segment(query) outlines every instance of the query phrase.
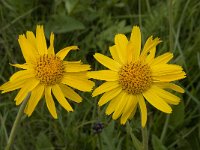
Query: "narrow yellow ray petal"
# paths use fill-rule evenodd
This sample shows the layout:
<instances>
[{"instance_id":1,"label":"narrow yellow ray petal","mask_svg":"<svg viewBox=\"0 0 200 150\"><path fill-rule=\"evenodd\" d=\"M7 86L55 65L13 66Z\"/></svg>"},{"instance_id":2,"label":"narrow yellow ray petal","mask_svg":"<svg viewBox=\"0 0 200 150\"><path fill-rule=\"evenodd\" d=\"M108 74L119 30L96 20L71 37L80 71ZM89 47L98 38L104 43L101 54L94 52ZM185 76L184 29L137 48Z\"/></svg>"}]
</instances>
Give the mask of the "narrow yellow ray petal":
<instances>
[{"instance_id":1,"label":"narrow yellow ray petal","mask_svg":"<svg viewBox=\"0 0 200 150\"><path fill-rule=\"evenodd\" d=\"M149 56L148 54L145 60L145 62L149 64L154 60L156 49L156 47L154 47L148 52L150 52Z\"/></svg>"},{"instance_id":2,"label":"narrow yellow ray petal","mask_svg":"<svg viewBox=\"0 0 200 150\"><path fill-rule=\"evenodd\" d=\"M34 77L35 76L34 71L35 70L21 70L17 72L12 75L9 80L11 81L16 80L22 80Z\"/></svg>"},{"instance_id":3,"label":"narrow yellow ray petal","mask_svg":"<svg viewBox=\"0 0 200 150\"><path fill-rule=\"evenodd\" d=\"M40 81L34 78L30 78L21 89L18 93L14 100L16 101L16 105L22 104L21 103L25 98L28 93L29 92L33 90L39 83Z\"/></svg>"},{"instance_id":4,"label":"narrow yellow ray petal","mask_svg":"<svg viewBox=\"0 0 200 150\"><path fill-rule=\"evenodd\" d=\"M99 53L95 53L95 55L94 56L96 60L109 69L115 71L119 71L119 70L121 67L121 65L116 61L110 58Z\"/></svg>"},{"instance_id":5,"label":"narrow yellow ray petal","mask_svg":"<svg viewBox=\"0 0 200 150\"><path fill-rule=\"evenodd\" d=\"M126 63L127 63L127 58L128 54L127 51L128 53L127 48L128 40L126 36L123 34L119 34L115 35L115 41L117 53L120 60L123 64Z\"/></svg>"},{"instance_id":6,"label":"narrow yellow ray petal","mask_svg":"<svg viewBox=\"0 0 200 150\"><path fill-rule=\"evenodd\" d=\"M151 87L150 89L144 92L143 91L143 95L148 102L156 108L161 111L167 113L171 113L172 111L171 107L161 98L155 93L155 89L154 91Z\"/></svg>"},{"instance_id":7,"label":"narrow yellow ray petal","mask_svg":"<svg viewBox=\"0 0 200 150\"><path fill-rule=\"evenodd\" d=\"M51 87L50 86L46 86L48 87L45 87L45 98L47 107L49 111L53 117L53 118L57 119L58 118L57 115L56 109L54 101L52 97L51 91Z\"/></svg>"},{"instance_id":8,"label":"narrow yellow ray petal","mask_svg":"<svg viewBox=\"0 0 200 150\"><path fill-rule=\"evenodd\" d=\"M116 81L109 81L104 83L98 87L93 91L92 96L94 97L101 94L105 92L107 92L119 86L119 83Z\"/></svg>"},{"instance_id":9,"label":"narrow yellow ray petal","mask_svg":"<svg viewBox=\"0 0 200 150\"><path fill-rule=\"evenodd\" d=\"M131 120L134 116L137 110L138 104L137 106L138 102L135 107L133 108L135 109L132 109L131 113L128 119Z\"/></svg>"},{"instance_id":10,"label":"narrow yellow ray petal","mask_svg":"<svg viewBox=\"0 0 200 150\"><path fill-rule=\"evenodd\" d=\"M119 99L117 100L119 100L114 112L112 116L112 117L114 120L118 119L123 112L123 110L125 106L127 103L127 98L130 97L126 95L129 95L124 92L121 92L119 96L118 95Z\"/></svg>"},{"instance_id":11,"label":"narrow yellow ray petal","mask_svg":"<svg viewBox=\"0 0 200 150\"><path fill-rule=\"evenodd\" d=\"M95 85L94 82L91 81L83 78L77 78L75 75L74 77L72 73L72 75L66 74L63 78L61 82L61 83L66 84L76 89L83 91L91 91L94 85Z\"/></svg>"},{"instance_id":12,"label":"narrow yellow ray petal","mask_svg":"<svg viewBox=\"0 0 200 150\"><path fill-rule=\"evenodd\" d=\"M163 64L167 63L173 58L173 54L169 52L166 53L155 58L155 59L149 64L153 66L154 65Z\"/></svg>"},{"instance_id":13,"label":"narrow yellow ray petal","mask_svg":"<svg viewBox=\"0 0 200 150\"><path fill-rule=\"evenodd\" d=\"M186 76L185 72L180 72L182 73L172 74L165 75L159 76L154 76L152 77L155 83L156 82L169 82L179 80L185 78Z\"/></svg>"},{"instance_id":14,"label":"narrow yellow ray petal","mask_svg":"<svg viewBox=\"0 0 200 150\"><path fill-rule=\"evenodd\" d=\"M130 116L134 111L135 109L136 111L136 105L137 107L138 100L135 95L129 95L129 97L127 99L127 103L124 109L124 111L121 117L120 122L121 124L125 124L128 119Z\"/></svg>"},{"instance_id":15,"label":"narrow yellow ray petal","mask_svg":"<svg viewBox=\"0 0 200 150\"><path fill-rule=\"evenodd\" d=\"M25 63L26 64L11 64L10 62L10 65L21 69L33 69L33 66Z\"/></svg>"},{"instance_id":16,"label":"narrow yellow ray petal","mask_svg":"<svg viewBox=\"0 0 200 150\"><path fill-rule=\"evenodd\" d=\"M141 95L137 95L137 97L139 104L141 115L141 123L143 128L146 124L147 118L147 110L146 105L144 99L145 98Z\"/></svg>"},{"instance_id":17,"label":"narrow yellow ray petal","mask_svg":"<svg viewBox=\"0 0 200 150\"><path fill-rule=\"evenodd\" d=\"M119 95L118 94L122 91L121 87L118 87L105 93L103 95L100 99L98 103L99 106L101 106L105 104L115 97Z\"/></svg>"},{"instance_id":18,"label":"narrow yellow ray petal","mask_svg":"<svg viewBox=\"0 0 200 150\"><path fill-rule=\"evenodd\" d=\"M153 85L152 87L152 91L153 89L157 95L163 99L169 104L171 104L175 105L179 104L180 100L180 98L172 94L171 93L160 88L155 85Z\"/></svg>"},{"instance_id":19,"label":"narrow yellow ray petal","mask_svg":"<svg viewBox=\"0 0 200 150\"><path fill-rule=\"evenodd\" d=\"M27 39L32 45L36 50L37 48L36 39L34 33L31 31L27 31L26 34Z\"/></svg>"},{"instance_id":20,"label":"narrow yellow ray petal","mask_svg":"<svg viewBox=\"0 0 200 150\"><path fill-rule=\"evenodd\" d=\"M118 73L114 71L108 70L101 70L99 71L91 71L87 73L88 77L95 79L109 81L115 81L119 79Z\"/></svg>"},{"instance_id":21,"label":"narrow yellow ray petal","mask_svg":"<svg viewBox=\"0 0 200 150\"><path fill-rule=\"evenodd\" d=\"M169 83L159 82L157 83L155 83L155 85L161 88L166 89L164 88L169 89L171 89L175 91L180 93L184 93L184 89L181 87L173 83Z\"/></svg>"},{"instance_id":22,"label":"narrow yellow ray petal","mask_svg":"<svg viewBox=\"0 0 200 150\"><path fill-rule=\"evenodd\" d=\"M42 25L37 25L36 30L36 41L38 52L40 55L48 54L47 49L46 41L43 27Z\"/></svg>"},{"instance_id":23,"label":"narrow yellow ray petal","mask_svg":"<svg viewBox=\"0 0 200 150\"><path fill-rule=\"evenodd\" d=\"M47 51L48 51L48 54L51 54L55 55L54 48L54 34L55 33L51 32L50 39L50 45Z\"/></svg>"},{"instance_id":24,"label":"narrow yellow ray petal","mask_svg":"<svg viewBox=\"0 0 200 150\"><path fill-rule=\"evenodd\" d=\"M140 28L138 26L134 26L132 30L131 37L130 36L130 41L131 41L133 45L131 46L133 46L132 49L133 53L131 54L133 54L132 58L133 57L132 59L136 61L139 59L140 52L141 48L141 35Z\"/></svg>"},{"instance_id":25,"label":"narrow yellow ray petal","mask_svg":"<svg viewBox=\"0 0 200 150\"><path fill-rule=\"evenodd\" d=\"M80 103L82 100L82 98L72 89L66 85L62 84L59 85L65 97L77 103Z\"/></svg>"},{"instance_id":26,"label":"narrow yellow ray petal","mask_svg":"<svg viewBox=\"0 0 200 150\"><path fill-rule=\"evenodd\" d=\"M38 54L37 51L30 42L26 39L25 35L19 35L19 37L18 41L22 51L23 56L26 62L31 63L36 61L36 58Z\"/></svg>"},{"instance_id":27,"label":"narrow yellow ray petal","mask_svg":"<svg viewBox=\"0 0 200 150\"><path fill-rule=\"evenodd\" d=\"M106 113L105 111L106 115L109 115L115 111L116 106L117 106L119 101L117 100L119 100L119 96L117 96L113 98L110 102L107 108L106 109Z\"/></svg>"},{"instance_id":28,"label":"narrow yellow ray petal","mask_svg":"<svg viewBox=\"0 0 200 150\"><path fill-rule=\"evenodd\" d=\"M53 87L52 85L52 91L54 95L62 107L65 108L69 113L69 111L73 111L73 109L65 98L63 93L58 85L54 85Z\"/></svg>"},{"instance_id":29,"label":"narrow yellow ray petal","mask_svg":"<svg viewBox=\"0 0 200 150\"><path fill-rule=\"evenodd\" d=\"M72 63L74 64L70 63L72 64L65 64L65 72L77 72L86 71L91 69L90 66L91 65L84 64Z\"/></svg>"},{"instance_id":30,"label":"narrow yellow ray petal","mask_svg":"<svg viewBox=\"0 0 200 150\"><path fill-rule=\"evenodd\" d=\"M31 93L31 95L28 103L27 110L24 112L30 117L33 112L35 109L35 108L42 97L44 93L44 85L40 84L35 88L34 89Z\"/></svg>"},{"instance_id":31,"label":"narrow yellow ray petal","mask_svg":"<svg viewBox=\"0 0 200 150\"><path fill-rule=\"evenodd\" d=\"M27 79L25 80L15 80L11 82L12 81L7 82L0 86L0 90L4 90L1 92L4 93L18 89L23 87L24 83L25 83L29 80Z\"/></svg>"},{"instance_id":32,"label":"narrow yellow ray petal","mask_svg":"<svg viewBox=\"0 0 200 150\"><path fill-rule=\"evenodd\" d=\"M70 46L65 48L64 48L57 53L56 55L58 58L59 56L62 61L71 50L78 50L78 47L76 46Z\"/></svg>"},{"instance_id":33,"label":"narrow yellow ray petal","mask_svg":"<svg viewBox=\"0 0 200 150\"><path fill-rule=\"evenodd\" d=\"M163 75L172 74L182 73L183 71L182 72L183 68L181 66L172 64L158 64L160 65L151 66L152 76L159 76Z\"/></svg>"},{"instance_id":34,"label":"narrow yellow ray petal","mask_svg":"<svg viewBox=\"0 0 200 150\"><path fill-rule=\"evenodd\" d=\"M144 46L144 48L142 52L141 51L140 59L142 60L146 58L147 54L151 49L155 47L161 42L159 38L155 38L153 41L152 37L153 36L149 37Z\"/></svg>"},{"instance_id":35,"label":"narrow yellow ray petal","mask_svg":"<svg viewBox=\"0 0 200 150\"><path fill-rule=\"evenodd\" d=\"M120 60L116 46L116 45L109 47L110 52L113 59L119 63L122 64L122 61Z\"/></svg>"}]
</instances>

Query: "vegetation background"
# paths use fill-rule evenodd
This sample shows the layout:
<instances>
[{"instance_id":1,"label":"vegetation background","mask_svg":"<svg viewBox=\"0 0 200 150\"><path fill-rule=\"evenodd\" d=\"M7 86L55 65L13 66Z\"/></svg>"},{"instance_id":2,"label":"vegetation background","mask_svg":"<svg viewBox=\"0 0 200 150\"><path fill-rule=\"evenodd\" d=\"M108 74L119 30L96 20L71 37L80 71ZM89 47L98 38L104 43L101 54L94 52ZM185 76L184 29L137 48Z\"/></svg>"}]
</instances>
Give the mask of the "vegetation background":
<instances>
[{"instance_id":1,"label":"vegetation background","mask_svg":"<svg viewBox=\"0 0 200 150\"><path fill-rule=\"evenodd\" d=\"M163 42L158 46L157 55L169 51L174 52L174 57L173 62L183 66L187 74L187 78L178 83L184 87L186 92L182 95L182 102L177 106L173 106L173 112L170 116L165 114L148 105L148 120L147 125L149 140L149 149L160 150L200 150L200 47L200 0L95 0L0 0L0 84L6 82L9 78L17 69L9 65L9 63L24 63L20 48L17 41L18 35L24 33L28 30L35 32L36 24L44 24L46 35L48 39L51 31L55 32L55 47L56 51L66 46L73 45L78 45L81 50L70 55L71 60L81 60L91 65L93 70L97 69L101 69L99 64L93 58L93 53L98 52L110 55L108 51L109 46L113 45L114 34L123 33L129 36L133 25L139 25L142 31L142 36L143 42L151 35L157 36L161 38ZM91 93L80 93L84 99L81 104L72 104L75 109L73 113L68 113L57 104L57 110L60 117L56 120L53 119L47 109L44 100L40 102L33 114L30 118L24 116L17 133L13 147L14 150L102 150L134 150L133 142L135 137L142 141L140 118L139 112L128 124L121 126L119 121L112 121L111 117L104 115L105 107L98 108L97 105L98 98L91 98ZM17 92L13 92L0 95L0 149L4 149L8 139L9 134L19 108L13 100Z\"/></svg>"}]
</instances>

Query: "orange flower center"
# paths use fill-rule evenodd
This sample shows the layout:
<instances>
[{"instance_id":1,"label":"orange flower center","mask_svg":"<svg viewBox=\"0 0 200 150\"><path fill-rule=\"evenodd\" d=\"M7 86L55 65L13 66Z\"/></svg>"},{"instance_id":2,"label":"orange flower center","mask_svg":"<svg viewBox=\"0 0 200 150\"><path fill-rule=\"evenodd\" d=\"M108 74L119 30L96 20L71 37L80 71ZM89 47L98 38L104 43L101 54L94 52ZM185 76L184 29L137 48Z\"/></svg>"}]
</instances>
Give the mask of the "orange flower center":
<instances>
[{"instance_id":1,"label":"orange flower center","mask_svg":"<svg viewBox=\"0 0 200 150\"><path fill-rule=\"evenodd\" d=\"M38 60L36 64L35 70L36 74L36 78L39 79L42 84L49 85L53 85L61 82L62 76L63 78L64 68L63 61L58 57L54 55L46 55L48 54L41 56Z\"/></svg>"},{"instance_id":2,"label":"orange flower center","mask_svg":"<svg viewBox=\"0 0 200 150\"><path fill-rule=\"evenodd\" d=\"M139 94L145 91L150 88L150 87L152 83L151 69L150 68L147 64L143 64L143 63L139 61L137 62L132 62L127 64L123 66L122 67L119 72L119 82L122 87L122 89L126 91L127 93L132 94Z\"/></svg>"}]
</instances>

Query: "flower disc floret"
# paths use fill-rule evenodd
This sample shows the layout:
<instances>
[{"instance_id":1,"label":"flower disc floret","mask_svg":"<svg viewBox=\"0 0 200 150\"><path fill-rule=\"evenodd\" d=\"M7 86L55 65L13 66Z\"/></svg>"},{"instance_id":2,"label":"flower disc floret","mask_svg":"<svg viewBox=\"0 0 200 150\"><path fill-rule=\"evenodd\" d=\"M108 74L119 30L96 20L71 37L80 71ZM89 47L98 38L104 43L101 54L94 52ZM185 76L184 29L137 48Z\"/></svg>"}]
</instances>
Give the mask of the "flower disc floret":
<instances>
[{"instance_id":1,"label":"flower disc floret","mask_svg":"<svg viewBox=\"0 0 200 150\"><path fill-rule=\"evenodd\" d=\"M127 93L132 94L139 94L145 91L150 88L151 84L152 84L152 80L150 67L146 64L141 63L143 62L137 61L139 62L132 62L127 64L123 66L122 67L119 72L119 82L122 87L122 89L126 91Z\"/></svg>"},{"instance_id":2,"label":"flower disc floret","mask_svg":"<svg viewBox=\"0 0 200 150\"><path fill-rule=\"evenodd\" d=\"M60 60L60 58L54 55L50 55L44 54L46 55L41 56L38 60L36 64L35 70L36 74L36 78L40 80L40 82L46 85L52 85L56 84L60 82L63 76L64 70L64 66L62 60Z\"/></svg>"}]
</instances>

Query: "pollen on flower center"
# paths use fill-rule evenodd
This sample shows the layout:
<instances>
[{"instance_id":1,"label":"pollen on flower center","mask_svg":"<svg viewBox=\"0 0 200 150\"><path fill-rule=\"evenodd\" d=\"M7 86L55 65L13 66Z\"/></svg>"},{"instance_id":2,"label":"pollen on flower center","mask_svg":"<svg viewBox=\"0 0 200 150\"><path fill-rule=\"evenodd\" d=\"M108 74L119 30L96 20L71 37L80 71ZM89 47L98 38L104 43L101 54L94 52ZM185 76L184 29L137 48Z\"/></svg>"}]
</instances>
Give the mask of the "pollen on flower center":
<instances>
[{"instance_id":1,"label":"pollen on flower center","mask_svg":"<svg viewBox=\"0 0 200 150\"><path fill-rule=\"evenodd\" d=\"M139 61L137 62L132 62L127 64L123 66L122 67L119 72L119 82L122 87L122 89L126 91L127 93L132 94L139 94L147 90L151 86L152 82L151 72L150 68L147 64L143 64L143 63Z\"/></svg>"},{"instance_id":2,"label":"pollen on flower center","mask_svg":"<svg viewBox=\"0 0 200 150\"><path fill-rule=\"evenodd\" d=\"M38 60L36 64L35 70L36 74L36 78L40 80L40 82L46 85L52 85L56 84L60 82L63 76L64 70L64 66L62 60L60 60L60 58L54 55L46 55L48 54L41 56Z\"/></svg>"}]
</instances>

